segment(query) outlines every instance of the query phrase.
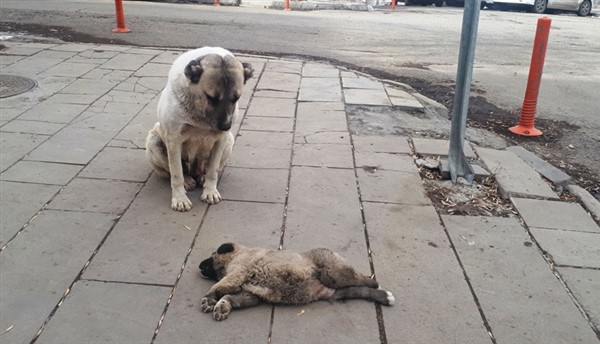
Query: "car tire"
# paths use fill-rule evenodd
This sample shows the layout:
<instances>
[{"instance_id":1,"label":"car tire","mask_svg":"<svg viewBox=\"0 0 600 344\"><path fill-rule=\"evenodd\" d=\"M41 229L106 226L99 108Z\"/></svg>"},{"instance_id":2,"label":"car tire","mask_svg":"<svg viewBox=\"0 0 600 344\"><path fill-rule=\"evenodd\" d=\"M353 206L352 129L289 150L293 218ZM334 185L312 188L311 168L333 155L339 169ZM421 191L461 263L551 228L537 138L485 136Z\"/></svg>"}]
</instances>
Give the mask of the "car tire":
<instances>
[{"instance_id":1,"label":"car tire","mask_svg":"<svg viewBox=\"0 0 600 344\"><path fill-rule=\"evenodd\" d=\"M404 0L404 4L405 6L409 6L414 5L414 2L411 0Z\"/></svg>"},{"instance_id":2,"label":"car tire","mask_svg":"<svg viewBox=\"0 0 600 344\"><path fill-rule=\"evenodd\" d=\"M463 3L462 3L459 1L446 0L446 4L449 6L454 7L463 7Z\"/></svg>"},{"instance_id":3,"label":"car tire","mask_svg":"<svg viewBox=\"0 0 600 344\"><path fill-rule=\"evenodd\" d=\"M535 0L533 6L532 4L529 9L531 13L544 14L547 8L547 0Z\"/></svg>"},{"instance_id":4,"label":"car tire","mask_svg":"<svg viewBox=\"0 0 600 344\"><path fill-rule=\"evenodd\" d=\"M584 0L581 4L577 12L577 15L580 16L585 16L583 17L590 15L592 7L592 5L591 0Z\"/></svg>"},{"instance_id":5,"label":"car tire","mask_svg":"<svg viewBox=\"0 0 600 344\"><path fill-rule=\"evenodd\" d=\"M438 7L442 7L444 3L444 0L436 0L434 3L435 6Z\"/></svg>"}]
</instances>

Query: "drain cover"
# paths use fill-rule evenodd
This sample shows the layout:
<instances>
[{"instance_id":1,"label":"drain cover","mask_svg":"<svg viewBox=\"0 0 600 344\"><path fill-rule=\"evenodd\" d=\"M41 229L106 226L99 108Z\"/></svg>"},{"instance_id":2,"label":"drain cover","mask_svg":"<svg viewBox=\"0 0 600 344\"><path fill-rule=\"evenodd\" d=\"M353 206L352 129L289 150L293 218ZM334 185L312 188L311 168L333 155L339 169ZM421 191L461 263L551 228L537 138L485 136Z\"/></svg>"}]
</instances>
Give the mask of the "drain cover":
<instances>
[{"instance_id":1,"label":"drain cover","mask_svg":"<svg viewBox=\"0 0 600 344\"><path fill-rule=\"evenodd\" d=\"M35 86L35 81L27 78L13 75L6 75L0 74L0 98L8 97L20 94L25 92L31 89Z\"/></svg>"}]
</instances>

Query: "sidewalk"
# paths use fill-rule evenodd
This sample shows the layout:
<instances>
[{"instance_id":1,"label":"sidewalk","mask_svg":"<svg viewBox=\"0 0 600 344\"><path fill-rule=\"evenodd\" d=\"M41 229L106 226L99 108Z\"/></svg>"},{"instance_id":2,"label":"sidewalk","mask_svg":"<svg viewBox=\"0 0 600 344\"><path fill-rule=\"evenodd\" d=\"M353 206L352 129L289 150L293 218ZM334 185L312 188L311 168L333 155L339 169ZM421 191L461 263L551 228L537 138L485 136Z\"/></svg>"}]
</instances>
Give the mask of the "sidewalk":
<instances>
[{"instance_id":1,"label":"sidewalk","mask_svg":"<svg viewBox=\"0 0 600 344\"><path fill-rule=\"evenodd\" d=\"M171 211L169 181L154 176L145 158L144 140L156 120L156 105L170 65L181 51L110 45L7 43L8 49L0 52L1 73L32 78L37 86L27 92L0 100L1 185L0 278L0 333L2 343L438 343L600 343L600 228L575 197L559 197L556 186L541 177L519 151L484 148L485 136L466 150L484 176L494 172L503 201L498 200L502 211L491 211L491 216L467 216L453 208L451 194L433 201L429 196L444 182L425 176L438 173L416 165L414 160L446 155L448 141L423 138L431 121L446 121L445 108L414 92L408 85L387 83L328 64L255 56L238 56L257 70L240 99L241 115L232 131L237 134L235 148L218 186L224 201L211 207L200 202L200 190L188 193L194 205L189 213ZM289 307L262 306L233 312L228 320L219 323L199 310L199 300L212 283L200 278L197 264L227 240L253 246L302 250L323 246L337 251L365 274L372 275L397 298L395 307L381 307L362 301ZM569 185L568 177L559 186Z\"/></svg>"}]
</instances>

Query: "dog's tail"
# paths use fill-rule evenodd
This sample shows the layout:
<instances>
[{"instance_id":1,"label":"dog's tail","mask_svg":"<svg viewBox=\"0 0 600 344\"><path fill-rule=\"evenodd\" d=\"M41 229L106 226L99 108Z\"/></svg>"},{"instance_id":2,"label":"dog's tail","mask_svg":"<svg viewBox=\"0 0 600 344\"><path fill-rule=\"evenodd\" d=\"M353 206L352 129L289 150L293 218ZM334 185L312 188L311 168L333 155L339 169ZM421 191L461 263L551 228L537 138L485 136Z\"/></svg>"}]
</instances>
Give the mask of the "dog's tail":
<instances>
[{"instance_id":1,"label":"dog's tail","mask_svg":"<svg viewBox=\"0 0 600 344\"><path fill-rule=\"evenodd\" d=\"M376 289L365 286L359 286L357 287L352 287L337 289L333 295L331 299L333 300L354 299L363 299L367 300L388 306L393 306L395 299L391 292L381 289Z\"/></svg>"}]
</instances>

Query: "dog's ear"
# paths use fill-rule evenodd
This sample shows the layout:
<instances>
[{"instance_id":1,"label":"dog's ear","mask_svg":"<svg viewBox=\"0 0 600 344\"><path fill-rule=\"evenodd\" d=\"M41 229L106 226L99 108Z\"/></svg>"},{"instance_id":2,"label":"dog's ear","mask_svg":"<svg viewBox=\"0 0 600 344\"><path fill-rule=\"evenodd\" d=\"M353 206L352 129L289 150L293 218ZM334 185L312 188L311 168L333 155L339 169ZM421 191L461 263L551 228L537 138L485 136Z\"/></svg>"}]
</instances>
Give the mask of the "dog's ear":
<instances>
[{"instance_id":1,"label":"dog's ear","mask_svg":"<svg viewBox=\"0 0 600 344\"><path fill-rule=\"evenodd\" d=\"M191 60L185 68L184 73L187 78L194 84L199 82L202 72L203 71L201 66L197 60Z\"/></svg>"},{"instance_id":2,"label":"dog's ear","mask_svg":"<svg viewBox=\"0 0 600 344\"><path fill-rule=\"evenodd\" d=\"M242 64L244 71L244 84L246 83L248 79L249 79L253 76L254 70L254 69L251 64L244 62Z\"/></svg>"},{"instance_id":3,"label":"dog's ear","mask_svg":"<svg viewBox=\"0 0 600 344\"><path fill-rule=\"evenodd\" d=\"M231 252L235 251L234 250L234 245L231 243L224 243L226 244L222 244L217 250L218 255L219 254L223 254Z\"/></svg>"}]
</instances>

